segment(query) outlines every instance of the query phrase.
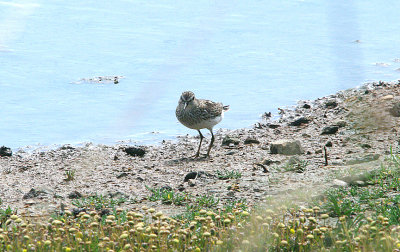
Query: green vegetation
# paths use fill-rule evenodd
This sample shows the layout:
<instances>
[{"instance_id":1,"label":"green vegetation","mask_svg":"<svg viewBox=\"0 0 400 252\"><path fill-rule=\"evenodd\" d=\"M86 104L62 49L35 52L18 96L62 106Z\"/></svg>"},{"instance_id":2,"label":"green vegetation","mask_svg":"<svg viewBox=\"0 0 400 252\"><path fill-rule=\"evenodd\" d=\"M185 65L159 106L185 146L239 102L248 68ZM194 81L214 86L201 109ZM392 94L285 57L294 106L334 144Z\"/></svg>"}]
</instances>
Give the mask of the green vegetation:
<instances>
[{"instance_id":1,"label":"green vegetation","mask_svg":"<svg viewBox=\"0 0 400 252\"><path fill-rule=\"evenodd\" d=\"M234 179L238 179L242 177L242 176L241 172L232 170L233 171L225 170L216 170L216 174L218 179L223 180Z\"/></svg>"},{"instance_id":2,"label":"green vegetation","mask_svg":"<svg viewBox=\"0 0 400 252\"><path fill-rule=\"evenodd\" d=\"M91 209L100 210L108 208L114 209L118 206L127 201L124 197L121 197L117 199L112 198L101 195L94 195L92 196L84 197L77 199L73 200L72 203L75 206L79 208L84 208Z\"/></svg>"},{"instance_id":3,"label":"green vegetation","mask_svg":"<svg viewBox=\"0 0 400 252\"><path fill-rule=\"evenodd\" d=\"M66 178L63 180L68 181L73 181L75 178L75 172L77 171L73 170L66 170L65 173Z\"/></svg>"},{"instance_id":4,"label":"green vegetation","mask_svg":"<svg viewBox=\"0 0 400 252\"><path fill-rule=\"evenodd\" d=\"M203 195L195 196L166 189L158 189L148 188L151 194L148 200L185 207L182 214L171 217L146 206L129 210L118 208L126 199L114 199L99 195L74 200L74 205L81 208L92 209L75 215L66 209L63 214L40 223L34 223L33 219L20 217L11 207L0 211L0 251L221 251L396 251L400 250L400 157L392 154L377 170L370 172L362 184L328 190L320 197L305 208L292 203L288 206L274 198L268 198L268 207L257 207L250 209L245 200L235 200L223 202L213 195ZM106 208L113 210L101 216L100 211Z\"/></svg>"}]
</instances>

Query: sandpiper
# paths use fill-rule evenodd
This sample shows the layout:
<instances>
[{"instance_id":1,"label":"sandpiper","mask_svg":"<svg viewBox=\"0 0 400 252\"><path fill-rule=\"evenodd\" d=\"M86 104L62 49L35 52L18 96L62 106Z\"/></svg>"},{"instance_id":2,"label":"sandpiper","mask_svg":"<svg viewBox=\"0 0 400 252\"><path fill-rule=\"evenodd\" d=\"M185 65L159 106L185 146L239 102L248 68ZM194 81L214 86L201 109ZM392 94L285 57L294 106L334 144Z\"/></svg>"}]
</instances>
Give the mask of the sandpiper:
<instances>
[{"instance_id":1,"label":"sandpiper","mask_svg":"<svg viewBox=\"0 0 400 252\"><path fill-rule=\"evenodd\" d=\"M196 99L194 93L190 91L184 91L181 96L178 105L176 109L176 116L179 121L185 126L192 129L196 129L199 133L200 137L200 141L198 149L195 157L199 157L200 150L203 138L204 138L200 130L206 128L211 132L211 141L207 153L206 157L209 157L210 151L212 147L214 142L213 127L221 121L223 117L225 111L229 110L229 105L225 106L221 103L214 102L209 100L200 99Z\"/></svg>"}]
</instances>

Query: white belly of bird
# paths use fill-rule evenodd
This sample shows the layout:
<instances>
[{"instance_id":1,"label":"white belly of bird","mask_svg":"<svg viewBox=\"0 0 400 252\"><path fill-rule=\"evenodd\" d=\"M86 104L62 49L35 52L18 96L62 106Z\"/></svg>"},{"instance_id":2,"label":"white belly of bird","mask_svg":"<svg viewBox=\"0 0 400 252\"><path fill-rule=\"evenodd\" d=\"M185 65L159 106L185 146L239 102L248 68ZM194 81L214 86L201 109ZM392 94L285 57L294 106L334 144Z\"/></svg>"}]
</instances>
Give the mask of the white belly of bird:
<instances>
[{"instance_id":1,"label":"white belly of bird","mask_svg":"<svg viewBox=\"0 0 400 252\"><path fill-rule=\"evenodd\" d=\"M197 129L202 129L206 128L210 130L223 119L223 115L220 116L206 120L200 122L200 123L192 125L188 128Z\"/></svg>"}]
</instances>

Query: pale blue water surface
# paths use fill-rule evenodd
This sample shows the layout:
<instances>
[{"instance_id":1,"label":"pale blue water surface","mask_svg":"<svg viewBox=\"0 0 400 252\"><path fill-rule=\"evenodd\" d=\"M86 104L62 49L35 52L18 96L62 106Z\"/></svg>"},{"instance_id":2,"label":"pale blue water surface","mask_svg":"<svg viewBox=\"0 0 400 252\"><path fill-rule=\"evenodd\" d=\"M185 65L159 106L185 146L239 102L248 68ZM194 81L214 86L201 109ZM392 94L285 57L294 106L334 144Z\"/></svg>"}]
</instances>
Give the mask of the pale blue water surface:
<instances>
[{"instance_id":1,"label":"pale blue water surface","mask_svg":"<svg viewBox=\"0 0 400 252\"><path fill-rule=\"evenodd\" d=\"M198 134L179 124L175 117L175 110L181 91L193 90L198 98L205 98L229 104L231 108L217 128L237 128L250 126L259 120L262 113L293 104L300 99L313 99L374 80L394 80L400 78L400 17L398 13L400 1L326 1L314 0L294 1L222 1L212 0L188 1L144 0L88 1L0 0L0 144L15 148L31 145L74 144L89 141L108 144L128 140L140 143L153 143L187 133ZM117 84L74 83L83 78L110 75L126 76Z\"/></svg>"}]
</instances>

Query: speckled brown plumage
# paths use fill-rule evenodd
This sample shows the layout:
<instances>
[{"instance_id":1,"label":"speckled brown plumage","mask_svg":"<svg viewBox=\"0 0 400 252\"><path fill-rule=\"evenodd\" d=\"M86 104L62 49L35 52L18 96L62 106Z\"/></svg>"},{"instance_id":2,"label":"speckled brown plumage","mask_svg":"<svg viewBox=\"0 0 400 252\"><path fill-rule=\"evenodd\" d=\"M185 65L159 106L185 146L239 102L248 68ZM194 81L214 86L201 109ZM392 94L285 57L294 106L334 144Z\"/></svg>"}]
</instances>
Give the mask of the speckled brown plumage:
<instances>
[{"instance_id":1,"label":"speckled brown plumage","mask_svg":"<svg viewBox=\"0 0 400 252\"><path fill-rule=\"evenodd\" d=\"M199 155L200 149L203 138L204 138L200 130L206 128L210 131L212 136L210 145L208 149L207 156L208 156L214 141L214 136L212 131L213 127L221 121L223 117L224 111L228 110L230 106L225 106L221 103L214 102L209 100L200 99L196 99L194 93L190 91L182 92L178 105L176 109L176 116L179 121L185 126L189 128L198 130L200 137L200 142L196 157L200 156Z\"/></svg>"}]
</instances>

